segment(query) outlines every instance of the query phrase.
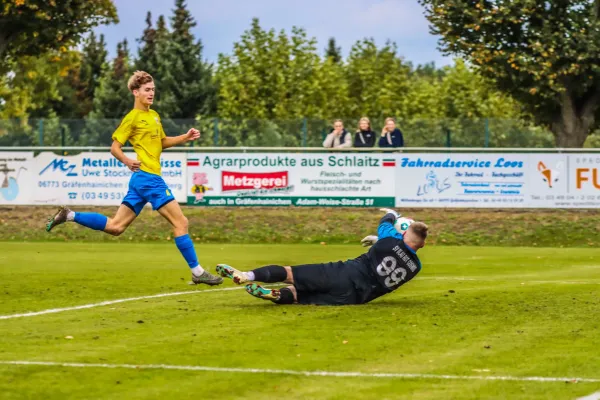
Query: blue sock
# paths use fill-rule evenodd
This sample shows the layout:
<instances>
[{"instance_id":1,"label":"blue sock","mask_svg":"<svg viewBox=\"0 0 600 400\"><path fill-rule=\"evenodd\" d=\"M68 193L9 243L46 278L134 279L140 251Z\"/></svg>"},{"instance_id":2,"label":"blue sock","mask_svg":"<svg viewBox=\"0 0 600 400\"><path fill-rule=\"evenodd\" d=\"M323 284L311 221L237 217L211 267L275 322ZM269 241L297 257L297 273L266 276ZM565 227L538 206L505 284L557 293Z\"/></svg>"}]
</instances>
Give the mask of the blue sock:
<instances>
[{"instance_id":1,"label":"blue sock","mask_svg":"<svg viewBox=\"0 0 600 400\"><path fill-rule=\"evenodd\" d=\"M181 253L188 264L190 268L193 268L199 265L199 264L193 243L192 239L190 238L188 234L184 234L186 235L180 236L175 238L175 243L177 247Z\"/></svg>"},{"instance_id":2,"label":"blue sock","mask_svg":"<svg viewBox=\"0 0 600 400\"><path fill-rule=\"evenodd\" d=\"M79 224L86 227L96 230L102 231L105 229L108 219L107 217L103 215L98 213L80 212L76 212L74 217L74 221Z\"/></svg>"}]
</instances>

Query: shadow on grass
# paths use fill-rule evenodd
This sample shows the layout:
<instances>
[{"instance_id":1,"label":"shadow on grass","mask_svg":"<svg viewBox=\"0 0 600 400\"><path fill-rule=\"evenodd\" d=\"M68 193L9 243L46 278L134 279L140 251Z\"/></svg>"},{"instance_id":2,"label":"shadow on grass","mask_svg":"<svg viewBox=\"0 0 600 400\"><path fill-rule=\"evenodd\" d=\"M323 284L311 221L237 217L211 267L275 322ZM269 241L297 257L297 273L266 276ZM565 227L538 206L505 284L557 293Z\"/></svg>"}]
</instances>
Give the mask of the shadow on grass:
<instances>
[{"instance_id":1,"label":"shadow on grass","mask_svg":"<svg viewBox=\"0 0 600 400\"><path fill-rule=\"evenodd\" d=\"M317 309L344 309L351 308L355 310L365 310L365 312L375 309L402 308L408 309L419 308L425 308L429 307L433 304L440 302L434 299L419 299L403 298L401 299L391 299L372 303L362 304L332 305L317 305L295 304L282 305L273 303L269 301L257 299L255 303L233 304L229 303L231 307L247 309L260 309L271 308L285 310L292 309L302 309L306 310Z\"/></svg>"}]
</instances>

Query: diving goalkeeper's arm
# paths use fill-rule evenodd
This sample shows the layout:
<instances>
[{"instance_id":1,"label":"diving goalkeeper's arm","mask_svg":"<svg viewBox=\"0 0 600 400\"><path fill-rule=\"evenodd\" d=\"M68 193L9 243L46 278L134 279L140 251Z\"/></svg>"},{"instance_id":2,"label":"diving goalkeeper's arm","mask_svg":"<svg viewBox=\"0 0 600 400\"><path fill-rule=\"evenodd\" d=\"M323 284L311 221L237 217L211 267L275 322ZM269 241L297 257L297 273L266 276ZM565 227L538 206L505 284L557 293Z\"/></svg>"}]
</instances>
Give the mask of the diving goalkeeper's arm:
<instances>
[{"instance_id":1,"label":"diving goalkeeper's arm","mask_svg":"<svg viewBox=\"0 0 600 400\"><path fill-rule=\"evenodd\" d=\"M381 237L381 233L382 225L384 229L387 227L389 229L389 225L384 225L382 224L387 223L391 224L391 228L393 228L396 221L400 216L401 214L392 209L383 208L379 210L386 213L380 222L378 233ZM379 239L379 237L375 235L368 235L361 240L361 245L364 247L373 246Z\"/></svg>"}]
</instances>

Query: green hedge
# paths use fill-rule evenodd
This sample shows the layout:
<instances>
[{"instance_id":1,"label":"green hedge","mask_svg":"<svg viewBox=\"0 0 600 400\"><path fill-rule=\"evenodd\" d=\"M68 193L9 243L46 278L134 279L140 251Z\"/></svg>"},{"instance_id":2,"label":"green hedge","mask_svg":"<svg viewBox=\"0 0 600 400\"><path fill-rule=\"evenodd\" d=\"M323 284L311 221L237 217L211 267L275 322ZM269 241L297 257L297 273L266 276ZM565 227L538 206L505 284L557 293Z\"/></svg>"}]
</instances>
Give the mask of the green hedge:
<instances>
[{"instance_id":1,"label":"green hedge","mask_svg":"<svg viewBox=\"0 0 600 400\"><path fill-rule=\"evenodd\" d=\"M429 245L525 246L542 247L600 247L600 210L469 210L447 209L402 209L403 214L427 222L430 227ZM375 233L381 213L377 209L277 208L199 208L185 207L184 212L189 220L190 234L197 243L322 243L329 244L358 243L363 236ZM111 241L128 242L173 240L169 224L157 213L146 209L124 234L117 238L70 224L58 227L50 234L43 231L47 217L55 211L56 207L0 207L0 240L33 241L44 240ZM110 216L117 207L91 207L85 211L96 211Z\"/></svg>"}]
</instances>

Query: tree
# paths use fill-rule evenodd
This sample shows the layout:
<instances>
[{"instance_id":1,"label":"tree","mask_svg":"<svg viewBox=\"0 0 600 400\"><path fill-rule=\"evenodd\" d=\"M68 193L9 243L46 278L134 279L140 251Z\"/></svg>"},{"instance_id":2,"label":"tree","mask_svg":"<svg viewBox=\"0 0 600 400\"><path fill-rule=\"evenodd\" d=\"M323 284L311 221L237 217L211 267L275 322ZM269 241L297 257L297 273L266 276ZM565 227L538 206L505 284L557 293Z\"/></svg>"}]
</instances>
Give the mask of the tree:
<instances>
[{"instance_id":1,"label":"tree","mask_svg":"<svg viewBox=\"0 0 600 400\"><path fill-rule=\"evenodd\" d=\"M453 146L483 146L487 143L492 146L509 147L546 147L553 142L550 133L541 129L533 129L528 115L523 113L521 105L507 94L497 89L494 82L481 76L476 69L470 67L461 59L457 59L453 65L423 74L416 68L410 81L410 87L405 96L407 101L406 112L400 122L412 146L445 146L449 130L451 134L451 142Z\"/></svg>"},{"instance_id":2,"label":"tree","mask_svg":"<svg viewBox=\"0 0 600 400\"><path fill-rule=\"evenodd\" d=\"M30 114L32 118L45 118L53 114L64 119L70 119L69 125L82 123L79 120L83 118L92 111L93 105L94 92L98 85L103 71L106 67L107 52L103 34L98 38L92 31L85 40L81 52L74 50L70 51L68 67L62 71L57 83L57 96L46 100L42 107L38 108ZM81 130L79 127L74 130Z\"/></svg>"},{"instance_id":3,"label":"tree","mask_svg":"<svg viewBox=\"0 0 600 400\"><path fill-rule=\"evenodd\" d=\"M164 16L165 15L160 15L157 21L156 36L156 41L157 47L162 44L166 41L168 40L170 33L167 26L166 20Z\"/></svg>"},{"instance_id":4,"label":"tree","mask_svg":"<svg viewBox=\"0 0 600 400\"><path fill-rule=\"evenodd\" d=\"M331 37L328 42L328 47L326 48L326 52L325 54L326 58L330 58L332 59L334 63L340 63L342 59L341 51L341 47L336 46L336 43L335 38Z\"/></svg>"},{"instance_id":5,"label":"tree","mask_svg":"<svg viewBox=\"0 0 600 400\"><path fill-rule=\"evenodd\" d=\"M271 49L274 59L277 63L274 72L277 76L275 91L272 96L275 100L274 115L277 119L294 119L307 116L321 116L324 111L324 104L317 99L326 97L333 101L333 95L318 81L321 68L321 60L317 53L316 38L309 38L305 30L297 27L292 27L290 37L283 31L280 32ZM337 90L342 94L342 90ZM268 68L268 59L266 60Z\"/></svg>"},{"instance_id":6,"label":"tree","mask_svg":"<svg viewBox=\"0 0 600 400\"><path fill-rule=\"evenodd\" d=\"M94 110L90 116L93 118L121 118L131 109L133 102L133 98L127 87L127 83L131 73L130 58L127 40L126 39L122 42L118 43L116 57L112 62L110 68L107 68L100 79L99 84L94 96Z\"/></svg>"},{"instance_id":7,"label":"tree","mask_svg":"<svg viewBox=\"0 0 600 400\"><path fill-rule=\"evenodd\" d=\"M426 16L432 25L431 32L441 36L440 47L445 53L462 56L476 67L483 76L491 79L498 88L518 100L535 118L537 122L547 126L552 130L558 147L582 147L588 135L598 127L598 115L600 103L600 25L599 17L600 1L582 0L552 2L537 0L419 0L425 7Z\"/></svg>"},{"instance_id":8,"label":"tree","mask_svg":"<svg viewBox=\"0 0 600 400\"><path fill-rule=\"evenodd\" d=\"M283 31L276 33L273 29L266 31L260 27L259 19L253 19L251 28L243 33L240 41L234 44L233 55L220 55L216 76L219 87L219 115L229 118L286 119L295 119L308 116L321 116L324 109L325 101L333 103L345 95L342 68L330 61L325 69L317 53L316 40L308 37L303 29L293 27L289 36ZM320 85L320 76L328 80L326 85ZM340 81L331 82L332 74Z\"/></svg>"},{"instance_id":9,"label":"tree","mask_svg":"<svg viewBox=\"0 0 600 400\"><path fill-rule=\"evenodd\" d=\"M250 29L243 33L239 42L234 43L233 54L229 55L220 54L215 77L219 88L219 115L226 118L243 118L274 119L277 96L277 90L280 86L282 70L278 67L283 64L289 55L287 49L276 51L277 40L274 30L268 32L262 29L258 19L254 18ZM283 39L287 42L287 38Z\"/></svg>"},{"instance_id":10,"label":"tree","mask_svg":"<svg viewBox=\"0 0 600 400\"><path fill-rule=\"evenodd\" d=\"M127 39L117 44L117 53L109 68L105 69L95 93L93 102L94 108L86 120L86 133L83 140L84 144L92 145L111 144L111 134L117 126L122 118L131 110L133 103L133 98L127 87L127 83L131 73L130 58Z\"/></svg>"},{"instance_id":11,"label":"tree","mask_svg":"<svg viewBox=\"0 0 600 400\"><path fill-rule=\"evenodd\" d=\"M333 119L351 117L351 106L354 100L349 89L343 65L335 62L333 58L329 57L319 63L314 73L314 77L310 81L313 86L306 94L307 99L303 115L308 117L321 119L328 126L332 124ZM349 130L353 128L345 126Z\"/></svg>"},{"instance_id":12,"label":"tree","mask_svg":"<svg viewBox=\"0 0 600 400\"><path fill-rule=\"evenodd\" d=\"M146 27L144 30L141 38L137 40L140 45L138 51L138 56L135 65L136 69L148 72L152 74L158 67L157 44L158 34L157 29L154 28L152 24L152 16L149 10L146 17ZM162 23L163 32L167 30L165 21L163 16L160 16Z\"/></svg>"},{"instance_id":13,"label":"tree","mask_svg":"<svg viewBox=\"0 0 600 400\"><path fill-rule=\"evenodd\" d=\"M153 28L152 21L152 14L148 10L145 22L146 22L146 27L143 32L142 37L136 40L140 45L138 49L138 57L135 62L136 69L148 72L153 70L156 63L156 29Z\"/></svg>"},{"instance_id":14,"label":"tree","mask_svg":"<svg viewBox=\"0 0 600 400\"><path fill-rule=\"evenodd\" d=\"M437 99L443 116L447 118L462 118L466 119L485 118L518 118L520 114L519 105L509 96L494 89L492 81L484 78L475 71L469 69L463 60L457 58L454 65L444 68L444 76L440 83Z\"/></svg>"},{"instance_id":15,"label":"tree","mask_svg":"<svg viewBox=\"0 0 600 400\"><path fill-rule=\"evenodd\" d=\"M413 69L413 74L419 77L434 78L443 78L445 69L441 68L436 68L434 61L429 63L416 65L418 66Z\"/></svg>"},{"instance_id":16,"label":"tree","mask_svg":"<svg viewBox=\"0 0 600 400\"><path fill-rule=\"evenodd\" d=\"M251 27L243 33L240 41L235 42L232 55L220 55L215 77L219 90L219 116L235 121L228 124L227 131L223 137L228 137L228 145L264 143L268 141L272 145L299 145L303 142L301 132L303 124L302 117L316 117L323 118L325 112L338 117L344 114L336 114L348 104L347 91L344 82L343 67L329 59L325 64L319 57L315 38L309 38L305 30L294 26L289 36L285 31L265 30L261 27L258 19L253 19ZM279 136L273 132L284 132ZM268 119L273 123L264 123Z\"/></svg>"},{"instance_id":17,"label":"tree","mask_svg":"<svg viewBox=\"0 0 600 400\"><path fill-rule=\"evenodd\" d=\"M38 127L38 122L34 118L44 118L44 144L58 144L60 131L55 109L57 104L62 103L64 94L63 88L68 77L75 74L78 70L79 54L74 51L53 51L35 57L31 56L22 56L8 64L12 73L0 75L0 120L4 120L0 132L0 144L5 145L34 145L38 136L33 134Z\"/></svg>"},{"instance_id":18,"label":"tree","mask_svg":"<svg viewBox=\"0 0 600 400\"><path fill-rule=\"evenodd\" d=\"M200 40L196 40L190 29L197 25L186 6L185 0L176 0L176 5L171 18L172 31L167 40L157 46L158 62L157 74L160 85L157 90L160 94L160 101L157 108L163 116L173 119L194 119L198 114L209 115L215 112L215 90L212 80L212 66L202 59L203 46Z\"/></svg>"},{"instance_id":19,"label":"tree","mask_svg":"<svg viewBox=\"0 0 600 400\"><path fill-rule=\"evenodd\" d=\"M169 41L170 33L164 16L160 15L155 29L152 24L152 17L151 12L148 12L146 18L146 27L141 38L137 40L140 45L138 49L138 56L135 62L135 69L145 71L152 75L157 89L154 102L154 106L160 110L161 108L161 97L162 91L161 78L161 54L164 54ZM168 69L167 66L162 69Z\"/></svg>"},{"instance_id":20,"label":"tree","mask_svg":"<svg viewBox=\"0 0 600 400\"><path fill-rule=\"evenodd\" d=\"M66 56L63 62L68 61L63 66L58 76L54 75L57 79L55 88L57 94L46 99L43 104L30 111L31 118L46 118L51 115L55 115L61 118L74 120L84 118L92 109L94 92L99 82L103 70L106 66L106 59L107 53L103 35L98 39L92 31L85 40L81 52L73 50L64 53L52 52L52 56L61 55ZM28 57L20 57L19 60L26 60ZM78 122L70 121L71 125Z\"/></svg>"},{"instance_id":21,"label":"tree","mask_svg":"<svg viewBox=\"0 0 600 400\"><path fill-rule=\"evenodd\" d=\"M373 39L364 39L353 46L347 61L346 77L353 102L351 111L353 115L367 115L371 117L380 119L391 116L403 117L406 112L406 105L405 96L409 88L409 78L410 66L397 56L397 46L390 42L378 49Z\"/></svg>"},{"instance_id":22,"label":"tree","mask_svg":"<svg viewBox=\"0 0 600 400\"><path fill-rule=\"evenodd\" d=\"M80 111L80 117L83 117L93 110L93 101L95 92L99 85L100 79L104 71L107 67L107 57L108 53L104 39L104 35L101 34L98 41L93 31L86 40L82 49L81 64L79 76L79 85L77 97L80 103L79 107Z\"/></svg>"},{"instance_id":23,"label":"tree","mask_svg":"<svg viewBox=\"0 0 600 400\"><path fill-rule=\"evenodd\" d=\"M32 56L23 56L10 63L11 74L7 74L0 78L0 98L2 105L0 109L0 118L18 118L25 121L33 115L37 117L46 117L51 110L49 106L52 102L62 100L58 89L61 82L78 63L78 53L71 51L52 51L36 57Z\"/></svg>"},{"instance_id":24,"label":"tree","mask_svg":"<svg viewBox=\"0 0 600 400\"><path fill-rule=\"evenodd\" d=\"M475 70L467 66L463 60L457 58L454 65L444 68L444 75L439 84L436 97L436 108L441 111L441 118L436 119L442 123L443 127L452 131L452 141L455 146L485 146L486 123L493 136L491 139L493 143L510 146L514 144L529 145L526 137L519 138L523 132L529 132L521 122L523 117L520 105L508 95L496 89L493 82L483 77ZM510 136L512 143L508 143L503 139ZM517 128L522 128L520 132Z\"/></svg>"},{"instance_id":25,"label":"tree","mask_svg":"<svg viewBox=\"0 0 600 400\"><path fill-rule=\"evenodd\" d=\"M0 29L0 69L6 70L8 61L14 57L25 55L34 56L53 50L68 48L79 42L82 36L96 26L114 22L118 22L116 8L111 0L64 0L60 1L52 0L17 0L13 1L4 1L0 10L0 18L2 29Z\"/></svg>"}]
</instances>

